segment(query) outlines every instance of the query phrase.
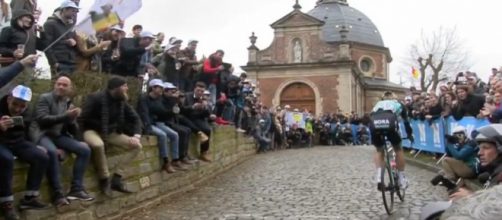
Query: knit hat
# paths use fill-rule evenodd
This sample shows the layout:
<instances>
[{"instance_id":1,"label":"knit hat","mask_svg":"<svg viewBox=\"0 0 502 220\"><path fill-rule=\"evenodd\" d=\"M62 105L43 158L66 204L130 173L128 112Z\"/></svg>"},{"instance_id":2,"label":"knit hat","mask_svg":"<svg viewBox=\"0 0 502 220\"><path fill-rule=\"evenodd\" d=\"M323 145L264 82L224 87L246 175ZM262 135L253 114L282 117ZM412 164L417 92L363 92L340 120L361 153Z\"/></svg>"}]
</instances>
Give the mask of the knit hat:
<instances>
[{"instance_id":1,"label":"knit hat","mask_svg":"<svg viewBox=\"0 0 502 220\"><path fill-rule=\"evenodd\" d=\"M118 88L127 83L125 79L121 77L114 77L110 79L109 78L107 88L108 90L112 90Z\"/></svg>"}]
</instances>

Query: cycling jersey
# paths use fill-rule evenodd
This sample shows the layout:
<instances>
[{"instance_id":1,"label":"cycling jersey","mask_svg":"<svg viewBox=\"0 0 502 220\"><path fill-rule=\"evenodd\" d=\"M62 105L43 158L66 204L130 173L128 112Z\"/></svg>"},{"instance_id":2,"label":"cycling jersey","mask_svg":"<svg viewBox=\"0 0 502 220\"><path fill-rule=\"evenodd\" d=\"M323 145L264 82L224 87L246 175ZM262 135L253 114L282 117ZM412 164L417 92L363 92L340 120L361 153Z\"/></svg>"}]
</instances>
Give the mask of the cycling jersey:
<instances>
[{"instance_id":1,"label":"cycling jersey","mask_svg":"<svg viewBox=\"0 0 502 220\"><path fill-rule=\"evenodd\" d=\"M397 116L401 115L402 110L403 112L403 108L402 104L395 100L383 100L376 103L372 111L372 112L385 111L390 111L396 115Z\"/></svg>"}]
</instances>

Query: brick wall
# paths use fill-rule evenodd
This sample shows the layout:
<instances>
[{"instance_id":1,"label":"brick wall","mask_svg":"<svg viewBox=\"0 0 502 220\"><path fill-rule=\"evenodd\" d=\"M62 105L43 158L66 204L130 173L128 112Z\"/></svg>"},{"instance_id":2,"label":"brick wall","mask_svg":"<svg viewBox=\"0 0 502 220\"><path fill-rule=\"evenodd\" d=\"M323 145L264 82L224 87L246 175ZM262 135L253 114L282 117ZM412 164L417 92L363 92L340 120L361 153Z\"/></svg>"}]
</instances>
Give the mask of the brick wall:
<instances>
[{"instance_id":1,"label":"brick wall","mask_svg":"<svg viewBox=\"0 0 502 220\"><path fill-rule=\"evenodd\" d=\"M87 202L74 201L62 210L57 210L53 208L42 210L30 210L20 213L22 219L37 220L53 219L70 220L118 219L145 208L155 207L168 200L170 196L192 189L205 180L233 166L254 154L254 143L250 138L236 132L234 127L222 126L215 129L214 134L211 138L211 146L210 150L213 161L212 163L198 163L190 170L186 172L180 171L174 174L167 174L160 171L160 161L155 137L142 137L143 150L140 154L127 168L124 176L127 187L136 193L126 194L114 192L111 199L99 193L97 177L91 162L85 177L85 185L89 193L96 197L95 201ZM14 187L16 203L22 197L28 165L16 161L14 173ZM72 172L73 159L71 157L62 163L62 175L64 187L68 189ZM44 178L41 191L43 201L49 202L49 191L47 182ZM199 148L196 138L191 138L190 151L192 155L198 155ZM109 165L113 168L113 164L122 159L123 155L111 152L109 159Z\"/></svg>"}]
</instances>

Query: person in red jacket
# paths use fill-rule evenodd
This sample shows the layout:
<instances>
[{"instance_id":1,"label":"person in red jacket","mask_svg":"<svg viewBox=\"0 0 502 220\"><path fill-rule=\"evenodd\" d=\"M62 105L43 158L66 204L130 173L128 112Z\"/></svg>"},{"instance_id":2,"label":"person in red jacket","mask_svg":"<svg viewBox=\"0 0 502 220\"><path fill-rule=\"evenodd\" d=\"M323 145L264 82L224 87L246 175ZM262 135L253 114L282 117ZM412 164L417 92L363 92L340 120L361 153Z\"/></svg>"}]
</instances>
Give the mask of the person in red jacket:
<instances>
[{"instance_id":1,"label":"person in red jacket","mask_svg":"<svg viewBox=\"0 0 502 220\"><path fill-rule=\"evenodd\" d=\"M209 58L204 61L202 74L200 80L204 82L208 87L209 92L210 91L211 95L210 95L212 103L216 103L217 90L219 81L219 77L218 76L220 71L224 70L223 61L224 51L222 50L217 50L217 51L209 56Z\"/></svg>"}]
</instances>

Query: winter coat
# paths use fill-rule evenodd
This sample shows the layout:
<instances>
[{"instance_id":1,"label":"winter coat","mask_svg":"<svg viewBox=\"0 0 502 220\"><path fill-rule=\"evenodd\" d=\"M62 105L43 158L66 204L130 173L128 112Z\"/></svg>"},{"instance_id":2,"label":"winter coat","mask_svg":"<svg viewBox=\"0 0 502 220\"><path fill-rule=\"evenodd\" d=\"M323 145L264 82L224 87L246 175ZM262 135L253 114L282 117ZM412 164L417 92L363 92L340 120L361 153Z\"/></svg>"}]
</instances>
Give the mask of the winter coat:
<instances>
[{"instance_id":1,"label":"winter coat","mask_svg":"<svg viewBox=\"0 0 502 220\"><path fill-rule=\"evenodd\" d=\"M77 40L75 31L71 31L75 25L66 23L60 16L57 12L56 14L48 18L44 25L44 30L45 44L49 45L64 34L64 36L50 48L46 51L46 55L50 65L52 66L58 63L70 65L74 65L76 62L76 56L77 50L76 46L72 46L67 43L67 40L72 39ZM70 31L67 33L65 32Z\"/></svg>"},{"instance_id":2,"label":"winter coat","mask_svg":"<svg viewBox=\"0 0 502 220\"><path fill-rule=\"evenodd\" d=\"M34 19L32 14L25 10L14 11L14 16L9 27L5 27L2 31L0 35L0 53L4 57L14 57L14 51L17 50L18 45L21 44L25 45L24 57L32 54L36 54L37 49L39 50L43 50L43 39L37 38L36 34L33 30L33 26L34 22L32 22L32 26L25 28L20 27L17 22L18 19L24 16L28 16Z\"/></svg>"},{"instance_id":3,"label":"winter coat","mask_svg":"<svg viewBox=\"0 0 502 220\"><path fill-rule=\"evenodd\" d=\"M139 43L140 39L138 38L125 38L120 40L120 46L119 44L120 54L120 58L116 66L114 74L125 76L132 76L136 77L140 74L139 69L142 56L146 51L144 48L140 47Z\"/></svg>"},{"instance_id":4,"label":"winter coat","mask_svg":"<svg viewBox=\"0 0 502 220\"><path fill-rule=\"evenodd\" d=\"M58 99L53 92L51 92L42 94L39 98L33 113L33 121L30 126L30 133L29 131L30 139L37 144L41 137L45 135L51 137L57 137L64 134L75 137L77 134L78 127L76 121L71 119L66 113L70 106L71 102L69 98Z\"/></svg>"},{"instance_id":5,"label":"winter coat","mask_svg":"<svg viewBox=\"0 0 502 220\"><path fill-rule=\"evenodd\" d=\"M84 105L80 119L84 130L95 130L105 136L114 132L120 134L124 133L131 134L141 134L141 121L138 115L131 106L124 101L113 98L108 91L101 91L88 96Z\"/></svg>"}]
</instances>

